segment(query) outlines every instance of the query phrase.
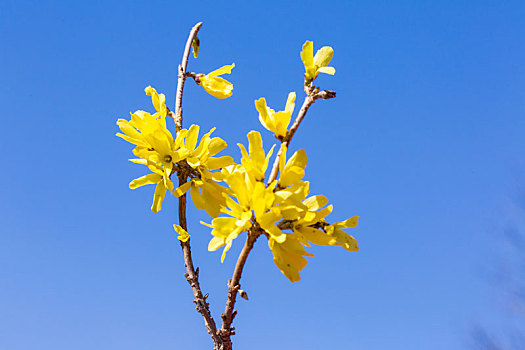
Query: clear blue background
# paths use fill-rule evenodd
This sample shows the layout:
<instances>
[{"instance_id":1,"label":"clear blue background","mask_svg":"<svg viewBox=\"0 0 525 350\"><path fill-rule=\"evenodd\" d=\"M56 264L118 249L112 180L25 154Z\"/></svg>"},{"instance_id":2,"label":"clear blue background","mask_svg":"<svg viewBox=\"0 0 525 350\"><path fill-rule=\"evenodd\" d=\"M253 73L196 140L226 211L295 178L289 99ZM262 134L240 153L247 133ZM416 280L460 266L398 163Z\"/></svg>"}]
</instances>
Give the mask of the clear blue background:
<instances>
[{"instance_id":1,"label":"clear blue background","mask_svg":"<svg viewBox=\"0 0 525 350\"><path fill-rule=\"evenodd\" d=\"M169 197L159 215L150 212L153 188L127 189L128 181L145 173L143 168L128 162L132 146L115 137L117 119L137 109L153 110L143 89L150 84L165 95L173 108L178 64L190 27L202 20L200 57L190 62L190 70L204 73L235 61L233 97L219 101L188 80L184 100L184 124L199 123L205 131L216 125L216 134L229 142L227 152L239 160L238 142L245 143L248 130L262 130L268 149L273 138L260 127L253 101L263 95L274 109L283 108L288 91L297 91L301 101L303 68L299 55L304 40L313 40L315 47L334 46L336 75L319 77L319 86L337 91L337 99L315 103L293 141L293 149L305 148L309 156L307 175L314 193L324 193L335 205L333 222L358 214L361 222L352 232L361 245L360 253L349 253L340 248L316 247L299 283L291 284L274 265L265 240L260 240L248 261L242 283L251 300L238 302L236 349L466 349L473 324L499 325L498 301L485 277L492 261L497 261L499 238L512 210L512 198L523 169L525 138L525 3L521 1L258 1L132 1L1 1L0 6L0 100L1 104L0 223L0 348L8 350L63 349L211 349L211 342L191 301L192 294L184 278L181 251L171 224L176 222L176 201ZM200 268L203 291L208 292L216 319L223 310L226 288L241 242L237 242L222 265L219 253L206 252L209 230L197 222L207 217L190 206L189 218L195 261Z\"/></svg>"}]
</instances>

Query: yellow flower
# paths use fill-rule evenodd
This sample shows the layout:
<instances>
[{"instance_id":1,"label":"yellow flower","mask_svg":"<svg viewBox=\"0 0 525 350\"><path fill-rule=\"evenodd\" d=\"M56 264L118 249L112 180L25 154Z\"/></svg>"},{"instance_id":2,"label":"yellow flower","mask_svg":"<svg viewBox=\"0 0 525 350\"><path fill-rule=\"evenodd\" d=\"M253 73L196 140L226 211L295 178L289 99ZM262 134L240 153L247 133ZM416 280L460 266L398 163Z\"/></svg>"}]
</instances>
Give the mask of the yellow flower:
<instances>
[{"instance_id":1,"label":"yellow flower","mask_svg":"<svg viewBox=\"0 0 525 350\"><path fill-rule=\"evenodd\" d=\"M152 97L153 104L157 112L152 115L147 112L139 110L131 114L131 120L118 119L117 124L123 133L117 133L118 136L131 143L137 146L133 152L137 156L159 164L171 164L182 159L185 155L178 151L183 139L182 135L174 139L171 133L167 128L166 122L167 108L165 104L165 98L164 94L159 94L149 85L145 90L146 94Z\"/></svg>"},{"instance_id":2,"label":"yellow flower","mask_svg":"<svg viewBox=\"0 0 525 350\"><path fill-rule=\"evenodd\" d=\"M335 73L335 68L328 66L333 56L334 52L332 47L326 46L323 47L316 52L315 56L313 56L313 42L309 41L306 41L303 46L301 54L301 58L304 64L305 70L305 79L306 83L310 83L312 81L316 78L318 73L324 73L332 75L336 74Z\"/></svg>"},{"instance_id":3,"label":"yellow flower","mask_svg":"<svg viewBox=\"0 0 525 350\"><path fill-rule=\"evenodd\" d=\"M313 256L304 250L304 246L310 247L310 242L317 245L334 246L340 246L349 251L354 252L358 251L357 241L351 236L344 232L341 228L351 228L356 227L358 220L357 216L352 217L342 222L338 222L330 225L326 222L325 217L332 212L332 205L325 207L328 202L327 197L320 195L316 195L305 199L302 202L306 210L297 210L297 217L291 220L286 218L279 224L281 229L291 229L292 232L286 234L286 241L281 243L270 240L269 244L273 254L275 263L282 273L293 282L300 280L300 276L299 272L305 267L307 262L304 256Z\"/></svg>"},{"instance_id":4,"label":"yellow flower","mask_svg":"<svg viewBox=\"0 0 525 350\"><path fill-rule=\"evenodd\" d=\"M156 213L161 209L163 200L167 189L172 190L174 186L169 178L173 172L175 163L181 160L184 155L179 150L183 138L178 136L175 140L167 128L166 121L167 109L165 103L165 96L156 92L150 85L145 90L146 94L150 96L157 113L152 115L144 111L137 111L131 114L131 120L119 119L117 124L123 133L117 133L118 136L131 143L137 146L132 152L140 159L131 159L132 162L148 166L152 173L132 181L129 187L133 189L148 184L156 184L153 204L151 210Z\"/></svg>"},{"instance_id":5,"label":"yellow flower","mask_svg":"<svg viewBox=\"0 0 525 350\"><path fill-rule=\"evenodd\" d=\"M197 84L201 85L208 93L215 97L220 99L224 99L231 96L233 88L233 84L218 76L224 74L230 74L232 69L236 66L233 62L232 65L226 65L220 68L205 75L200 74L196 76L196 80Z\"/></svg>"},{"instance_id":6,"label":"yellow flower","mask_svg":"<svg viewBox=\"0 0 525 350\"><path fill-rule=\"evenodd\" d=\"M252 131L248 134L249 146L249 154L243 144L239 144L243 156L240 164L233 164L224 168L221 172L224 177L224 181L228 184L230 191L227 195L222 195L226 202L221 212L231 217L221 217L213 219L211 225L202 223L212 228L213 237L209 245L209 250L213 251L225 245L222 257L223 260L233 241L239 234L250 229L255 222L275 240L282 243L285 238L285 234L279 230L274 223L281 219L278 213L271 210L275 199L274 190L276 181L266 188L264 181L264 176L273 148L266 156L262 144L262 139L258 132Z\"/></svg>"},{"instance_id":7,"label":"yellow flower","mask_svg":"<svg viewBox=\"0 0 525 350\"><path fill-rule=\"evenodd\" d=\"M265 98L261 98L255 101L256 108L259 113L259 119L262 125L268 130L273 132L277 138L284 138L288 131L287 129L290 122L292 113L294 109L296 96L295 92L290 92L287 99L285 110L277 112L267 106Z\"/></svg>"},{"instance_id":8,"label":"yellow flower","mask_svg":"<svg viewBox=\"0 0 525 350\"><path fill-rule=\"evenodd\" d=\"M180 197L189 190L193 202L197 209L201 210L204 209L210 216L214 218L218 216L220 212L220 208L225 205L225 200L222 193L227 193L227 189L216 182L223 180L223 175L219 172L211 172L225 167L233 163L233 158L228 156L213 157L218 153L224 149L227 145L225 141L218 137L209 137L215 128L203 136L197 147L198 136L200 128L198 125L192 125L188 130L184 129L178 135L183 135L184 139L182 143L180 152L184 153L187 166L191 167L194 171L192 179L174 190L174 195Z\"/></svg>"},{"instance_id":9,"label":"yellow flower","mask_svg":"<svg viewBox=\"0 0 525 350\"><path fill-rule=\"evenodd\" d=\"M221 262L224 261L226 253L231 247L233 240L238 237L239 234L247 230L251 227L251 212L243 212L237 217L220 217L213 219L211 225L201 221L202 224L214 229L212 231L213 238L210 241L208 247L208 251L214 251L223 246L225 247L221 256Z\"/></svg>"},{"instance_id":10,"label":"yellow flower","mask_svg":"<svg viewBox=\"0 0 525 350\"><path fill-rule=\"evenodd\" d=\"M351 252L357 252L359 249L358 244L354 237L345 233L341 228L354 228L357 226L359 217L358 216L354 216L342 222L337 222L333 224L328 225L324 228L327 234L334 238L336 240L335 245L338 245Z\"/></svg>"},{"instance_id":11,"label":"yellow flower","mask_svg":"<svg viewBox=\"0 0 525 350\"><path fill-rule=\"evenodd\" d=\"M249 141L248 152L243 145L239 144L242 155L241 164L232 164L223 168L221 172L224 180L229 187L230 193L224 194L225 204L220 211L229 216L214 218L211 224L201 223L213 229L208 249L212 251L224 246L221 262L235 239L243 232L253 230L266 235L276 265L291 282L300 281L300 272L307 264L306 256L314 256L305 250L310 244L325 245L338 245L350 251L357 251L357 243L353 237L345 233L342 229L356 227L358 217L353 217L345 221L329 224L324 218L331 213L333 206L328 204L328 199L321 195L307 197L309 193L309 183L303 180L307 163L306 152L301 149L294 153L290 159L286 160L287 149L284 148L279 161L280 178L267 186L263 182L272 149L266 155L259 132L252 131L247 135Z\"/></svg>"},{"instance_id":12,"label":"yellow flower","mask_svg":"<svg viewBox=\"0 0 525 350\"><path fill-rule=\"evenodd\" d=\"M328 200L325 196L317 195L306 198L309 193L309 182L303 182L304 172L307 162L307 157L304 150L298 151L286 162L286 151L285 147L278 162L281 175L275 191L275 200L271 210L278 213L282 220L273 225L282 230L289 230L293 232L286 232L286 238L284 242L278 242L270 237L269 245L273 255L275 264L288 279L293 282L300 280L300 271L308 264L304 256L313 256L303 249L311 244L322 245L341 246L346 250L354 252L358 250L357 241L351 236L345 233L341 228L352 228L356 226L358 217L353 217L345 221L332 224L326 222L325 217L330 214L333 209L332 205L328 205Z\"/></svg>"}]
</instances>

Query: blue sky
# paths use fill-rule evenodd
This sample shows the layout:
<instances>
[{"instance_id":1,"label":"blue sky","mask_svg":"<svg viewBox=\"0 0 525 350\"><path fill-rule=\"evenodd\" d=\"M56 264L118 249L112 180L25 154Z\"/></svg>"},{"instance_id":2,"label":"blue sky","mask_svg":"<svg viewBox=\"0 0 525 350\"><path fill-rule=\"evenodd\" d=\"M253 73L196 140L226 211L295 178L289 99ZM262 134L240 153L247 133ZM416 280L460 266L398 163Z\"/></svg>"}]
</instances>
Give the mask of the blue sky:
<instances>
[{"instance_id":1,"label":"blue sky","mask_svg":"<svg viewBox=\"0 0 525 350\"><path fill-rule=\"evenodd\" d=\"M430 349L463 349L468 347L470 330L475 323L497 328L505 320L487 274L500 257L501 232L513 218L513 199L524 178L525 117L525 4L520 1L404 1L256 2L92 1L88 2L4 0L0 4L0 94L3 136L0 145L4 155L0 168L0 348L12 350L55 349L211 349L211 342L191 302L192 294L184 278L180 248L172 228L176 215L176 200L167 200L160 214L150 213L153 188L127 189L128 181L143 174L144 169L127 161L131 156L131 145L115 137L117 119L137 109L153 109L143 89L149 85L166 94L170 108L174 103L177 68L190 27L202 20L200 57L190 61L189 70L205 73L233 61L237 65L229 78L234 84L234 95L226 100L214 99L188 80L183 106L186 126L197 122L204 130L216 126L216 134L229 142L227 152L239 160L238 142L245 143L248 130L261 130L268 149L273 139L259 124L253 101L264 95L270 106L283 107L288 92L296 90L301 100L303 67L298 55L305 40L313 40L315 47L334 46L336 75L319 77L318 86L337 91L337 99L315 103L293 141L293 149L305 148L309 157L307 175L313 193L324 193L336 207L330 218L335 221L359 214L361 224L352 232L360 244L360 253L349 253L340 248L316 247L299 283L291 284L274 265L266 243L261 239L248 260L242 283L251 300L238 302L236 349ZM208 218L190 206L189 224L196 264L200 267L203 290L209 293L214 315L218 316L224 307L226 284L241 244L237 242L222 265L219 253L206 252L209 230L197 223Z\"/></svg>"}]
</instances>

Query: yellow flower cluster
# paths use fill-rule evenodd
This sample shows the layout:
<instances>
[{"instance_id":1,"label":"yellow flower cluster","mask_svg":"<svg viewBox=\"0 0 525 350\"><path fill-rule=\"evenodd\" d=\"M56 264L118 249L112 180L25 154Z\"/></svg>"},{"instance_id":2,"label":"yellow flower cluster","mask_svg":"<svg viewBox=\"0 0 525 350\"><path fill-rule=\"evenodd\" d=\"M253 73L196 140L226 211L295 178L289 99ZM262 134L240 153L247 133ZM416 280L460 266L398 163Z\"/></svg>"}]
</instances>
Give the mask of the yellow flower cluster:
<instances>
[{"instance_id":1,"label":"yellow flower cluster","mask_svg":"<svg viewBox=\"0 0 525 350\"><path fill-rule=\"evenodd\" d=\"M300 149L286 162L286 149L282 152L279 162L281 177L265 187L265 174L273 148L266 154L263 148L261 136L257 131L251 131L248 135L249 151L241 144L239 145L242 155L241 164L233 164L223 168L221 172L231 191L226 197L226 206L220 211L228 216L213 219L211 224L202 223L211 228L213 237L208 246L210 252L224 246L222 261L235 238L244 231L257 230L268 238L269 246L272 251L275 263L285 276L293 282L300 280L299 272L305 267L307 262L304 256L313 256L304 249L312 243L320 245L338 245L350 251L358 251L357 243L353 237L340 229L356 227L358 217L353 217L343 222L329 225L324 218L332 211L332 206L325 207L328 201L324 196L309 196L309 182L303 180L307 159L305 151Z\"/></svg>"},{"instance_id":2,"label":"yellow flower cluster","mask_svg":"<svg viewBox=\"0 0 525 350\"><path fill-rule=\"evenodd\" d=\"M201 222L212 229L208 250L214 251L224 246L221 261L240 233L247 232L256 237L260 235L266 236L276 265L291 282L300 280L300 272L307 264L306 256L314 256L304 249L312 244L338 246L353 252L358 251L357 241L342 229L355 227L359 221L357 215L344 221L330 224L325 219L333 210L326 197L321 195L309 196L309 182L303 180L307 163L306 151L300 149L287 160L287 147L289 140L289 126L295 106L296 94L290 91L283 111L275 111L267 106L265 98L256 99L255 104L262 126L272 132L281 143L281 150L277 163L280 177L269 183L265 182L267 169L274 147L265 153L260 132L252 131L248 133L248 150L243 144L238 144L242 157L239 165L229 156L215 156L228 146L220 137L211 137L214 128L199 139L199 125L193 125L188 129L181 129L175 138L166 126L166 118L169 112L165 102L165 97L150 86L144 90L151 97L156 112L152 114L140 110L131 114L131 120L119 119L117 124L122 132L118 136L135 145L133 153L137 158L130 161L148 166L151 173L133 180L128 186L133 189L148 184L156 184L153 203L151 210L156 213L161 209L163 200L168 189L174 196L180 197L189 191L196 208L203 209L213 218L210 224ZM311 83L319 73L335 74L335 69L328 66L333 56L333 48L326 46L313 55L313 42L307 41L303 46L301 57L305 67L305 83L313 90ZM233 64L218 69L208 74L190 74L209 94L222 99L232 95L233 85L219 76L231 72ZM190 236L182 226L173 225L181 241L186 242ZM176 189L170 177L175 174L181 181ZM195 58L198 53L198 42L193 42Z\"/></svg>"},{"instance_id":3,"label":"yellow flower cluster","mask_svg":"<svg viewBox=\"0 0 525 350\"><path fill-rule=\"evenodd\" d=\"M161 210L163 200L168 189L176 196L180 196L190 189L193 202L197 208L204 209L213 217L218 216L220 207L225 201L222 193L228 190L216 182L222 180L222 175L218 172L211 172L233 163L233 159L229 156L213 157L227 146L226 142L218 137L210 137L214 129L204 135L198 144L199 126L193 125L188 129L182 129L174 139L166 124L167 110L164 94L159 94L150 86L145 89L147 95L151 96L156 111L153 115L147 112L139 110L131 114L131 120L120 119L116 122L122 132L118 136L135 145L133 154L139 158L129 160L135 163L146 165L152 173L136 179L130 182L129 187L132 189L149 184L157 184L151 209L155 213ZM170 176L176 172L192 179L175 190Z\"/></svg>"}]
</instances>

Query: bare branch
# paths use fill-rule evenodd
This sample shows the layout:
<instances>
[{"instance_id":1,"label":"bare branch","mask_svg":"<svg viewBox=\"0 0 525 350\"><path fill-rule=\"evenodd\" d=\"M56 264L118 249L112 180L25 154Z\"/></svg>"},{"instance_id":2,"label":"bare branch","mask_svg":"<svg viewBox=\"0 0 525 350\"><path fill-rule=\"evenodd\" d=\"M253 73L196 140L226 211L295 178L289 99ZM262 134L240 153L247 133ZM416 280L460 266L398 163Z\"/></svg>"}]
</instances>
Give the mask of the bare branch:
<instances>
[{"instance_id":1,"label":"bare branch","mask_svg":"<svg viewBox=\"0 0 525 350\"><path fill-rule=\"evenodd\" d=\"M299 127L307 112L311 105L318 99L326 99L335 98L336 95L334 91L326 90L319 92L314 86L310 84L305 86L306 96L299 112L295 120L283 141L282 140L281 146L276 156L269 178L267 182L269 184L274 181L277 177L279 169L279 159L283 151L284 147L288 147L295 133Z\"/></svg>"},{"instance_id":2,"label":"bare branch","mask_svg":"<svg viewBox=\"0 0 525 350\"><path fill-rule=\"evenodd\" d=\"M237 261L232 278L228 283L228 295L224 313L221 315L222 319L222 326L219 332L223 342L223 350L232 350L231 335L234 335L234 329L231 325L237 312L234 309L237 295L240 289L240 284L239 284L242 274L242 272L248 256L253 247L255 242L261 233L259 228L252 226L248 233L247 239Z\"/></svg>"},{"instance_id":3,"label":"bare branch","mask_svg":"<svg viewBox=\"0 0 525 350\"><path fill-rule=\"evenodd\" d=\"M192 43L195 36L196 36L202 25L202 22L199 22L191 29L185 48L183 55L182 61L178 68L178 80L176 96L175 117L176 131L179 132L182 128L182 99L184 86L186 78L186 71L190 52Z\"/></svg>"}]
</instances>

